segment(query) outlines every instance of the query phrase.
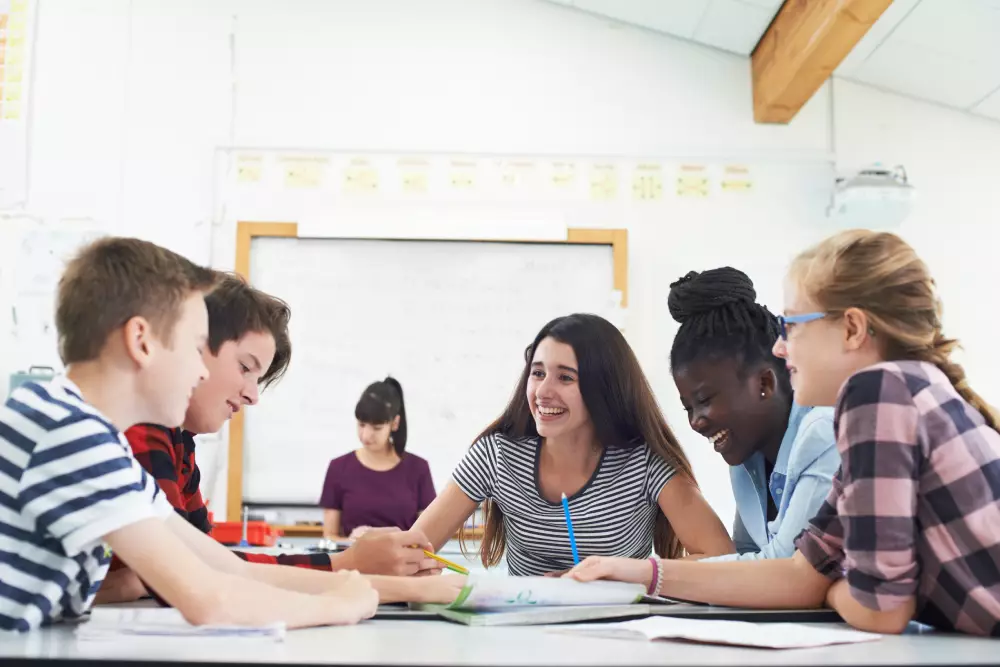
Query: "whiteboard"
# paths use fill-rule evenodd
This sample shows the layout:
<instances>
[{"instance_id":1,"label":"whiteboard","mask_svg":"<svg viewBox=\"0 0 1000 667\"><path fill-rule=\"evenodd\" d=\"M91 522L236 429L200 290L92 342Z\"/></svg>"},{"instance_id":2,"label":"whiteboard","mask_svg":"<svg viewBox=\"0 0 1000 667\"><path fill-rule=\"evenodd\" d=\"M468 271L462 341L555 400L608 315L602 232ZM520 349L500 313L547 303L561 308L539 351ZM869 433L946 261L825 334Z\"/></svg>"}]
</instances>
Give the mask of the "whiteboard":
<instances>
[{"instance_id":1,"label":"whiteboard","mask_svg":"<svg viewBox=\"0 0 1000 667\"><path fill-rule=\"evenodd\" d=\"M329 460L359 447L353 410L365 386L390 374L400 380L404 393L409 428L407 450L428 460L439 492L476 435L501 413L523 369L523 352L543 325L554 317L575 312L592 312L616 321L619 299L613 291L613 263L611 246L544 243L266 238L251 241L250 278L254 286L287 301L291 308L292 361L286 377L265 392L260 403L248 409L245 416L243 501L261 504L318 503Z\"/></svg>"}]
</instances>

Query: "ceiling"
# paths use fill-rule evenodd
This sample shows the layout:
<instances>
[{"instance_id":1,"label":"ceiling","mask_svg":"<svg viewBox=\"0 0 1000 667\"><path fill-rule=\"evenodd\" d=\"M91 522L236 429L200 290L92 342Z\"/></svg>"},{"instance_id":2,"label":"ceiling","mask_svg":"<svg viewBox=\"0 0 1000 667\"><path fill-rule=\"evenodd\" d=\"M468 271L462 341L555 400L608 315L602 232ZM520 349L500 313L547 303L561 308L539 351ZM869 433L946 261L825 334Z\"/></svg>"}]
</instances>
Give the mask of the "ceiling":
<instances>
[{"instance_id":1,"label":"ceiling","mask_svg":"<svg viewBox=\"0 0 1000 667\"><path fill-rule=\"evenodd\" d=\"M1000 120L1000 0L895 0L835 72L835 76ZM556 3L654 30L748 57L782 4L782 0L549 0Z\"/></svg>"}]
</instances>

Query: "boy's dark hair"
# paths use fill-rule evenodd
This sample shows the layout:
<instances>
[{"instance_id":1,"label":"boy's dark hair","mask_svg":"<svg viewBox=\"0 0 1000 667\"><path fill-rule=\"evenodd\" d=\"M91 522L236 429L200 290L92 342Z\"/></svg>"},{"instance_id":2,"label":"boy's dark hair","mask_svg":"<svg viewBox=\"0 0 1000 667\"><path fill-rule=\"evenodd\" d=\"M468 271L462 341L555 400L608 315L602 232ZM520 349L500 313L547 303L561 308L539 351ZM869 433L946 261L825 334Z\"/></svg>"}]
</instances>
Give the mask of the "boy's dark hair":
<instances>
[{"instance_id":1,"label":"boy's dark hair","mask_svg":"<svg viewBox=\"0 0 1000 667\"><path fill-rule=\"evenodd\" d=\"M135 238L106 237L88 244L70 260L58 284L55 319L59 340L59 354L64 364L87 362L98 358L110 335L134 317L141 316L149 321L154 333L169 347L183 301L194 293L209 291L218 279L218 274L158 245Z\"/></svg>"},{"instance_id":2,"label":"boy's dark hair","mask_svg":"<svg viewBox=\"0 0 1000 667\"><path fill-rule=\"evenodd\" d=\"M290 317L290 308L286 302L252 287L244 277L234 273L224 273L216 286L206 297L209 322L209 349L213 355L217 354L221 346L228 341L238 341L249 332L268 333L274 338L276 349L272 362L261 377L259 383L265 388L281 378L289 366L291 355L291 346L288 328Z\"/></svg>"},{"instance_id":3,"label":"boy's dark hair","mask_svg":"<svg viewBox=\"0 0 1000 667\"><path fill-rule=\"evenodd\" d=\"M764 306L756 303L756 292L750 278L743 272L731 267L723 267L702 272L691 271L670 286L668 305L670 313L681 326L673 341L670 356L671 368L676 370L699 360L735 359L741 369L748 370L761 363L769 364L774 371L779 387L790 395L791 387L786 363L773 356L772 349L780 333L777 318Z\"/></svg>"},{"instance_id":4,"label":"boy's dark hair","mask_svg":"<svg viewBox=\"0 0 1000 667\"><path fill-rule=\"evenodd\" d=\"M391 434L393 447L398 455L402 456L405 451L407 439L407 425L405 407L402 388L398 380L390 376L383 381L375 382L367 387L356 405L355 416L358 421L370 424L388 424L398 416L401 420L396 431Z\"/></svg>"}]
</instances>

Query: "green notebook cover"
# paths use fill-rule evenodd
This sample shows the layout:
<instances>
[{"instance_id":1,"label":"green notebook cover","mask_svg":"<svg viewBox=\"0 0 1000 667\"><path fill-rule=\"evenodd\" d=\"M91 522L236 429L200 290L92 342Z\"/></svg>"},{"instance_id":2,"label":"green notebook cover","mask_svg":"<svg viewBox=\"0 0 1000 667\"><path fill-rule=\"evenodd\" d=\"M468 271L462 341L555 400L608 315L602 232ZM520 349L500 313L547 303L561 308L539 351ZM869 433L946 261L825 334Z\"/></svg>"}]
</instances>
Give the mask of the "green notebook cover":
<instances>
[{"instance_id":1,"label":"green notebook cover","mask_svg":"<svg viewBox=\"0 0 1000 667\"><path fill-rule=\"evenodd\" d=\"M434 612L446 620L471 626L517 626L574 623L598 620L644 617L649 615L649 606L642 604L622 605L519 607L498 610L483 610L479 611L452 609L444 605L416 605L415 608Z\"/></svg>"}]
</instances>

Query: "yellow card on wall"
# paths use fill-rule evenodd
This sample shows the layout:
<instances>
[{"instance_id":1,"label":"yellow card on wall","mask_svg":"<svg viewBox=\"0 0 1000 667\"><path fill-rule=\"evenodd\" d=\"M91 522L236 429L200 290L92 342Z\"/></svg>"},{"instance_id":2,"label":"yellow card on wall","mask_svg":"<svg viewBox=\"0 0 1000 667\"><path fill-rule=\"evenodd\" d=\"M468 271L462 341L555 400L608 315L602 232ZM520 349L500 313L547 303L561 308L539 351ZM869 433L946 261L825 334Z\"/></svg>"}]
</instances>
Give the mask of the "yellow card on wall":
<instances>
[{"instance_id":1,"label":"yellow card on wall","mask_svg":"<svg viewBox=\"0 0 1000 667\"><path fill-rule=\"evenodd\" d=\"M677 180L677 195L683 197L707 197L709 193L709 181L706 169L701 165L681 165L679 169Z\"/></svg>"},{"instance_id":2,"label":"yellow card on wall","mask_svg":"<svg viewBox=\"0 0 1000 667\"><path fill-rule=\"evenodd\" d=\"M616 165L612 164L595 164L591 166L590 175L590 182L591 198L595 200L609 200L613 199L617 196L618 186L618 174Z\"/></svg>"},{"instance_id":3,"label":"yellow card on wall","mask_svg":"<svg viewBox=\"0 0 1000 667\"><path fill-rule=\"evenodd\" d=\"M18 64L16 65L4 66L0 66L0 80L11 83L21 83L23 80L23 69L22 65Z\"/></svg>"},{"instance_id":4,"label":"yellow card on wall","mask_svg":"<svg viewBox=\"0 0 1000 667\"><path fill-rule=\"evenodd\" d=\"M751 191L754 187L749 168L741 165L727 165L724 170L723 178L720 185L723 192L744 193Z\"/></svg>"},{"instance_id":5,"label":"yellow card on wall","mask_svg":"<svg viewBox=\"0 0 1000 667\"><path fill-rule=\"evenodd\" d=\"M328 165L328 159L317 157L286 157L282 159L285 187L292 188L318 188L321 184Z\"/></svg>"},{"instance_id":6,"label":"yellow card on wall","mask_svg":"<svg viewBox=\"0 0 1000 667\"><path fill-rule=\"evenodd\" d=\"M430 180L430 165L429 161L423 159L409 158L398 160L397 167L400 178L400 184L403 192L409 194L423 194L428 192Z\"/></svg>"},{"instance_id":7,"label":"yellow card on wall","mask_svg":"<svg viewBox=\"0 0 1000 667\"><path fill-rule=\"evenodd\" d=\"M473 160L455 160L451 162L450 175L450 183L453 189L466 191L475 189L477 185L478 175L478 163Z\"/></svg>"},{"instance_id":8,"label":"yellow card on wall","mask_svg":"<svg viewBox=\"0 0 1000 667\"><path fill-rule=\"evenodd\" d=\"M369 195L378 191L379 183L379 174L377 168L366 158L355 158L351 160L343 172L342 192L351 195Z\"/></svg>"},{"instance_id":9,"label":"yellow card on wall","mask_svg":"<svg viewBox=\"0 0 1000 667\"><path fill-rule=\"evenodd\" d=\"M8 21L7 30L9 36L18 36L23 37L27 23L27 17L25 13L15 13L10 15Z\"/></svg>"},{"instance_id":10,"label":"yellow card on wall","mask_svg":"<svg viewBox=\"0 0 1000 667\"><path fill-rule=\"evenodd\" d=\"M515 160L504 162L501 167L501 184L508 188L521 188L528 187L535 185L538 169L536 163L532 161L523 161Z\"/></svg>"},{"instance_id":11,"label":"yellow card on wall","mask_svg":"<svg viewBox=\"0 0 1000 667\"><path fill-rule=\"evenodd\" d=\"M237 157L236 172L236 181L242 183L249 183L258 182L262 179L264 157L257 155L241 155Z\"/></svg>"},{"instance_id":12,"label":"yellow card on wall","mask_svg":"<svg viewBox=\"0 0 1000 667\"><path fill-rule=\"evenodd\" d=\"M662 199L663 193L663 182L662 169L661 165L655 163L637 164L633 173L633 198L637 200L647 201L658 200Z\"/></svg>"},{"instance_id":13,"label":"yellow card on wall","mask_svg":"<svg viewBox=\"0 0 1000 667\"><path fill-rule=\"evenodd\" d=\"M571 162L554 162L551 166L551 179L552 185L558 189L570 189L576 184L576 164Z\"/></svg>"}]
</instances>

